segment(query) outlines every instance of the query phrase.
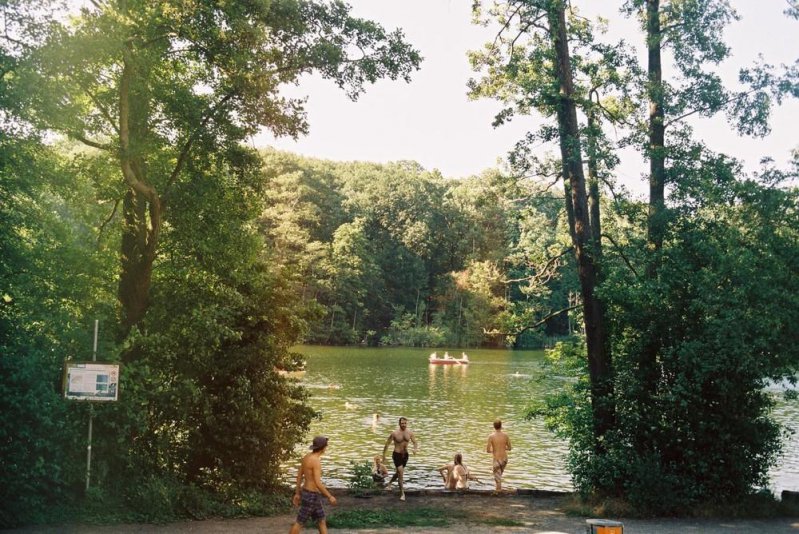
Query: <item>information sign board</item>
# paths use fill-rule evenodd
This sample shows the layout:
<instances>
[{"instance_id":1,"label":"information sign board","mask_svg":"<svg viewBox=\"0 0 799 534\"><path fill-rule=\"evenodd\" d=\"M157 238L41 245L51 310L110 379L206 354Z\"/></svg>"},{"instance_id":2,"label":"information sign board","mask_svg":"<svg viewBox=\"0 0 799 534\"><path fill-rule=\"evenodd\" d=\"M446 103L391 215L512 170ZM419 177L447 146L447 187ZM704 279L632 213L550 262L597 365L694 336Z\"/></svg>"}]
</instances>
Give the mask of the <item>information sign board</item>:
<instances>
[{"instance_id":1,"label":"information sign board","mask_svg":"<svg viewBox=\"0 0 799 534\"><path fill-rule=\"evenodd\" d=\"M64 392L65 398L70 399L96 401L118 401L119 364L107 364L92 362L75 362L67 361L64 367Z\"/></svg>"}]
</instances>

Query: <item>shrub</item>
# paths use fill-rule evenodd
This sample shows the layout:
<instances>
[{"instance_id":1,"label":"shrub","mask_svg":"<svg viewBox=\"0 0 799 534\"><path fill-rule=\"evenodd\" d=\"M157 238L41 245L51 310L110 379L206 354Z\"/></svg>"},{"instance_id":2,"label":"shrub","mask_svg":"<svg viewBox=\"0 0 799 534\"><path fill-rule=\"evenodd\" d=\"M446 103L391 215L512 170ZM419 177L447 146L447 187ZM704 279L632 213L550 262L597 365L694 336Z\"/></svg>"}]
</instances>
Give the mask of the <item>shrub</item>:
<instances>
[{"instance_id":1,"label":"shrub","mask_svg":"<svg viewBox=\"0 0 799 534\"><path fill-rule=\"evenodd\" d=\"M379 489L378 486L372 477L372 469L369 462L357 463L351 460L352 473L349 479L348 487L354 495L359 496L367 495L373 493Z\"/></svg>"}]
</instances>

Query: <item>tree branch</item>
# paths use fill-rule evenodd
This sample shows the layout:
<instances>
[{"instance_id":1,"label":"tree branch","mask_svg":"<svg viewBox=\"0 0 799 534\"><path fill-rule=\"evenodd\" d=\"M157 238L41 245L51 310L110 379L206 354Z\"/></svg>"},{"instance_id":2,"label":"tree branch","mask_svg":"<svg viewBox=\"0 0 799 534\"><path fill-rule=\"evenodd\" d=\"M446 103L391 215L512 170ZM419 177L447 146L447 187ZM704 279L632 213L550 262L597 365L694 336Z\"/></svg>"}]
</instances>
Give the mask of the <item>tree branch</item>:
<instances>
[{"instance_id":1,"label":"tree branch","mask_svg":"<svg viewBox=\"0 0 799 534\"><path fill-rule=\"evenodd\" d=\"M680 116L668 121L664 124L664 128L668 127L673 124L694 114L711 109L710 105L705 107L694 109ZM726 99L720 104L719 108L721 108L733 101L746 96L762 89L763 88L754 88L747 91L736 94Z\"/></svg>"},{"instance_id":2,"label":"tree branch","mask_svg":"<svg viewBox=\"0 0 799 534\"><path fill-rule=\"evenodd\" d=\"M661 27L660 31L661 35L671 31L672 30L677 28L686 26L686 22L675 22L675 23ZM668 38L664 36L663 41L668 40Z\"/></svg>"},{"instance_id":3,"label":"tree branch","mask_svg":"<svg viewBox=\"0 0 799 534\"><path fill-rule=\"evenodd\" d=\"M98 230L97 245L98 250L99 248L102 235L106 226L114 217L118 208L121 199L116 199L114 203L113 209L111 213L108 218L107 217Z\"/></svg>"},{"instance_id":4,"label":"tree branch","mask_svg":"<svg viewBox=\"0 0 799 534\"><path fill-rule=\"evenodd\" d=\"M119 135L119 129L118 125L108 111L96 97L94 94L85 87L82 87L84 91L92 101L99 111L102 116L108 121L109 125L113 128L117 135Z\"/></svg>"},{"instance_id":5,"label":"tree branch","mask_svg":"<svg viewBox=\"0 0 799 534\"><path fill-rule=\"evenodd\" d=\"M517 34L514 38L510 43L509 50L509 62L512 58L516 43L520 37L524 34L526 34L530 27L536 27L544 31L548 30L537 23L546 15L543 14L530 21L520 28Z\"/></svg>"},{"instance_id":6,"label":"tree branch","mask_svg":"<svg viewBox=\"0 0 799 534\"><path fill-rule=\"evenodd\" d=\"M541 273L546 273L551 268L554 263L565 255L573 251L573 247L569 247L556 256L554 256L547 261L543 268L539 270L539 275L533 275L525 277L518 279L512 279L504 280L503 283L507 284L514 283L531 280L532 279L538 279Z\"/></svg>"},{"instance_id":7,"label":"tree branch","mask_svg":"<svg viewBox=\"0 0 799 534\"><path fill-rule=\"evenodd\" d=\"M615 204L618 204L619 200L619 195L614 188L612 183L604 176L600 176L600 179L605 186L607 187L610 192Z\"/></svg>"},{"instance_id":8,"label":"tree branch","mask_svg":"<svg viewBox=\"0 0 799 534\"><path fill-rule=\"evenodd\" d=\"M637 278L641 277L624 253L622 249L614 239L610 235L602 233L602 236L611 242L615 249L623 259L625 263L632 272Z\"/></svg>"},{"instance_id":9,"label":"tree branch","mask_svg":"<svg viewBox=\"0 0 799 534\"><path fill-rule=\"evenodd\" d=\"M510 27L510 24L513 19L519 12L523 6L520 2L516 8L516 9L513 13L509 15L507 19L503 25L498 31L492 43L492 50L497 48L497 42L501 39L501 35Z\"/></svg>"},{"instance_id":10,"label":"tree branch","mask_svg":"<svg viewBox=\"0 0 799 534\"><path fill-rule=\"evenodd\" d=\"M163 195L164 198L168 197L170 189L177 179L187 159L193 144L212 118L223 106L227 102L234 96L234 92L229 92L216 104L210 109L197 128L192 133L184 144L179 155L178 160L166 184Z\"/></svg>"},{"instance_id":11,"label":"tree branch","mask_svg":"<svg viewBox=\"0 0 799 534\"><path fill-rule=\"evenodd\" d=\"M91 140L76 132L68 132L69 136L91 147L106 151L110 151L115 148L113 145L105 143L101 143Z\"/></svg>"},{"instance_id":12,"label":"tree branch","mask_svg":"<svg viewBox=\"0 0 799 534\"><path fill-rule=\"evenodd\" d=\"M541 319L529 325L524 326L520 330L513 332L501 332L497 330L491 330L483 329L483 334L493 336L501 335L517 337L526 331L537 327L545 323L552 318L565 312L580 308L583 304L577 304L550 313Z\"/></svg>"}]
</instances>

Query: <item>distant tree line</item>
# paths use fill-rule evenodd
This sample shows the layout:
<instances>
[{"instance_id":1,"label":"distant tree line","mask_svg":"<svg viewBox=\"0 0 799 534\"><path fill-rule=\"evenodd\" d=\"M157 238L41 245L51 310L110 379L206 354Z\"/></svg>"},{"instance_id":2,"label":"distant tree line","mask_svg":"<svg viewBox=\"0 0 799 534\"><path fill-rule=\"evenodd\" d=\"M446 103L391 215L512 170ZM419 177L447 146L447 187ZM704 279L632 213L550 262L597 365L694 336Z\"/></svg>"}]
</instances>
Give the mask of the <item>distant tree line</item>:
<instances>
[{"instance_id":1,"label":"distant tree line","mask_svg":"<svg viewBox=\"0 0 799 534\"><path fill-rule=\"evenodd\" d=\"M305 340L310 343L426 346L495 347L540 347L547 338L569 335L569 292L577 289L568 269L569 256L559 253L569 248L561 195L549 193L534 181L516 179L495 169L467 179L447 179L412 162L385 164L332 162L308 159L286 153L266 152L264 158L266 208L258 221L269 245L269 260L294 277L297 294L305 304L317 310L318 316L310 322Z\"/></svg>"}]
</instances>

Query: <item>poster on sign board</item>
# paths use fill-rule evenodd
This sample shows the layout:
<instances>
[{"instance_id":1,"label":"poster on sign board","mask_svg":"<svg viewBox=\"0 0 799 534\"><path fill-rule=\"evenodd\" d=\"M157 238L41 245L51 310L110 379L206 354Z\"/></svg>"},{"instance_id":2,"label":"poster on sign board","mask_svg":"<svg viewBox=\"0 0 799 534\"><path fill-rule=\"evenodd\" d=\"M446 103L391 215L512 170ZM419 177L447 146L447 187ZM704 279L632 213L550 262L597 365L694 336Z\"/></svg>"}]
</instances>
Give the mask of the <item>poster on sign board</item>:
<instances>
[{"instance_id":1,"label":"poster on sign board","mask_svg":"<svg viewBox=\"0 0 799 534\"><path fill-rule=\"evenodd\" d=\"M66 362L64 369L64 395L66 399L97 401L118 401L119 365L90 362Z\"/></svg>"}]
</instances>

